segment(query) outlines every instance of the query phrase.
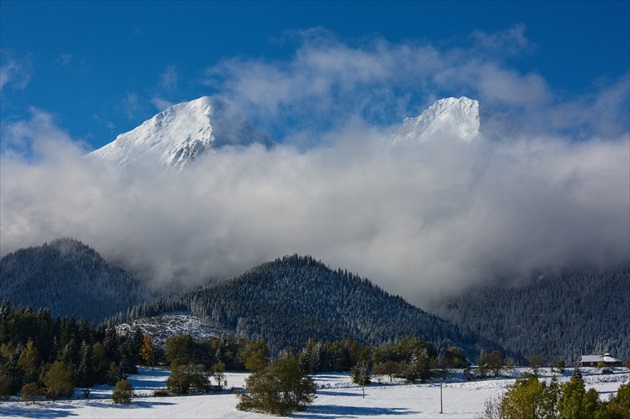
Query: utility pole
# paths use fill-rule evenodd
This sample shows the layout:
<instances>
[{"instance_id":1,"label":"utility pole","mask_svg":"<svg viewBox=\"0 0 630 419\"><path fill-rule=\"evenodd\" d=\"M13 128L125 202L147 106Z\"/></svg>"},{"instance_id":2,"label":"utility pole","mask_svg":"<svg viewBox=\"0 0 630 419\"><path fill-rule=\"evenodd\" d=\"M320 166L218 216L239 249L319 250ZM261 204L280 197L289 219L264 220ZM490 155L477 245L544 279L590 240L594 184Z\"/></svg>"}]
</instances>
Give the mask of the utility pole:
<instances>
[{"instance_id":1,"label":"utility pole","mask_svg":"<svg viewBox=\"0 0 630 419\"><path fill-rule=\"evenodd\" d=\"M443 414L443 403L442 390L443 386L441 382L440 385L440 414Z\"/></svg>"}]
</instances>

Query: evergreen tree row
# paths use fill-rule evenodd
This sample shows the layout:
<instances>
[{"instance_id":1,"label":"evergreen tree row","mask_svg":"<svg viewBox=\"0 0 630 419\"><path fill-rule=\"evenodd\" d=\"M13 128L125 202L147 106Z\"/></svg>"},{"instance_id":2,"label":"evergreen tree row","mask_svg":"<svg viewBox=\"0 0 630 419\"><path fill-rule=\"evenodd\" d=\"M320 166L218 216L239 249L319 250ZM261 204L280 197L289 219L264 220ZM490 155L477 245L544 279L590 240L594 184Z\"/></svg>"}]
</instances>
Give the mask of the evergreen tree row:
<instances>
[{"instance_id":1,"label":"evergreen tree row","mask_svg":"<svg viewBox=\"0 0 630 419\"><path fill-rule=\"evenodd\" d=\"M36 312L30 307L13 307L7 298L0 307L0 397L4 398L21 392L31 394L39 392L53 399L71 395L75 387L90 387L96 384L107 383L114 384L120 379L137 372L136 367L140 362L140 351L145 337L139 330L126 336L119 336L114 329L103 326L95 327L82 320L78 321L71 317L53 318L47 308L41 308Z\"/></svg>"},{"instance_id":2,"label":"evergreen tree row","mask_svg":"<svg viewBox=\"0 0 630 419\"><path fill-rule=\"evenodd\" d=\"M409 304L400 297L390 295L366 279L342 270L333 271L314 258L292 255L259 266L228 281L207 286L199 290L159 299L152 303L138 305L112 319L114 323L176 311L185 311L197 316L209 318L225 327L235 329L238 335L254 339L264 338L275 355L288 346L296 350L305 346L310 339L324 342L339 340L350 337L362 345L374 345L411 336L434 343L441 351L452 345L460 346L468 352L475 353L479 347L498 347L480 338L478 333L473 333Z\"/></svg>"}]
</instances>

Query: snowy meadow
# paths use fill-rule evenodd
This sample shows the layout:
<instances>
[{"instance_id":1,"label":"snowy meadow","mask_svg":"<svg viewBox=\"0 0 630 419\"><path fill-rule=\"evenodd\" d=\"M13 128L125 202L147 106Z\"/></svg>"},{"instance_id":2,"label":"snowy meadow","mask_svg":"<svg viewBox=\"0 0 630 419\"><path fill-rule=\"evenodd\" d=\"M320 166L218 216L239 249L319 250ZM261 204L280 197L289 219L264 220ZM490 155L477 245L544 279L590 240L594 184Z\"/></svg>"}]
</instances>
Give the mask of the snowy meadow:
<instances>
[{"instance_id":1,"label":"snowy meadow","mask_svg":"<svg viewBox=\"0 0 630 419\"><path fill-rule=\"evenodd\" d=\"M471 381L465 381L461 372L452 373L447 380L415 384L408 384L375 379L371 385L365 387L365 397L361 387L352 383L349 375L334 373L313 375L317 385L317 398L306 410L292 415L297 418L470 418L479 417L483 411L486 400L497 398L529 369L516 368L505 372L500 378ZM141 368L138 375L129 376L135 395L130 405L114 405L111 400L112 386L98 386L91 389L90 398L85 400L82 389L77 388L72 400L52 401L39 401L34 404L20 401L16 398L0 403L0 418L63 418L67 417L90 418L262 418L271 416L261 413L240 411L236 409L238 398L235 392L229 391L199 395L164 397L153 397L154 390L165 388L165 381L169 375L168 370ZM630 382L630 371L623 368L616 369L613 374L602 375L597 368L582 369L586 388L595 388L603 401L616 392L619 385ZM241 389L249 373L226 373L227 388ZM562 374L544 368L539 375L541 379L549 381L554 374L560 383L568 381L573 371L569 368Z\"/></svg>"}]
</instances>

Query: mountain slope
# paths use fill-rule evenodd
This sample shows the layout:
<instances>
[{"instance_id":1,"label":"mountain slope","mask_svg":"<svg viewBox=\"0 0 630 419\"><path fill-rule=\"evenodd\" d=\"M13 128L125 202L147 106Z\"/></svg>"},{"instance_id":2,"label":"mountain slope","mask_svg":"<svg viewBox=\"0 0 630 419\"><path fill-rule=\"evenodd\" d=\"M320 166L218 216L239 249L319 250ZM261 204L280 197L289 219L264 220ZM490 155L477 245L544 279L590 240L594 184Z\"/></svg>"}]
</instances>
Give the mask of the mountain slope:
<instances>
[{"instance_id":1,"label":"mountain slope","mask_svg":"<svg viewBox=\"0 0 630 419\"><path fill-rule=\"evenodd\" d=\"M14 305L34 306L32 308L48 307L53 316L72 316L92 322L98 322L116 313L142 301L142 290L139 282L128 275L122 270L109 265L96 251L76 240L64 238L40 246L21 249L0 259L0 299L9 298Z\"/></svg>"},{"instance_id":2,"label":"mountain slope","mask_svg":"<svg viewBox=\"0 0 630 419\"><path fill-rule=\"evenodd\" d=\"M434 342L439 348L454 343L474 352L477 336L465 333L450 323L410 305L400 297L390 295L368 281L346 272L332 270L311 258L294 255L261 265L226 282L208 286L198 290L159 300L152 304L139 306L131 310L132 316L143 317L176 311L189 311L200 317L206 316L220 324L250 338L265 338L273 351L277 352L286 346L303 347L311 337L320 340L339 340L345 337L351 337L363 344L376 344L409 336L414 336Z\"/></svg>"},{"instance_id":3,"label":"mountain slope","mask_svg":"<svg viewBox=\"0 0 630 419\"><path fill-rule=\"evenodd\" d=\"M382 140L387 144L392 145L410 143L420 143L431 140L438 140L442 138L451 138L466 142L471 142L480 139L480 122L479 105L477 101L466 97L456 98L451 97L436 101L419 116L414 118L405 118L402 127Z\"/></svg>"},{"instance_id":4,"label":"mountain slope","mask_svg":"<svg viewBox=\"0 0 630 419\"><path fill-rule=\"evenodd\" d=\"M564 359L571 365L577 363L581 355L608 352L625 361L630 355L630 267L604 271L586 270L572 270L561 273L542 276L526 285L518 287L494 286L471 290L462 296L445 300L431 309L434 313L459 325L465 325L523 356L534 354L542 355L552 366L559 359Z\"/></svg>"},{"instance_id":5,"label":"mountain slope","mask_svg":"<svg viewBox=\"0 0 630 419\"><path fill-rule=\"evenodd\" d=\"M139 163L150 164L156 162L169 167L181 168L190 163L206 152L211 152L226 146L249 146L257 143L267 147L274 145L271 138L255 130L241 117L233 112L226 103L216 98L202 97L195 100L178 104L164 110L131 131L121 134L112 142L88 155L113 162L120 166Z\"/></svg>"}]
</instances>

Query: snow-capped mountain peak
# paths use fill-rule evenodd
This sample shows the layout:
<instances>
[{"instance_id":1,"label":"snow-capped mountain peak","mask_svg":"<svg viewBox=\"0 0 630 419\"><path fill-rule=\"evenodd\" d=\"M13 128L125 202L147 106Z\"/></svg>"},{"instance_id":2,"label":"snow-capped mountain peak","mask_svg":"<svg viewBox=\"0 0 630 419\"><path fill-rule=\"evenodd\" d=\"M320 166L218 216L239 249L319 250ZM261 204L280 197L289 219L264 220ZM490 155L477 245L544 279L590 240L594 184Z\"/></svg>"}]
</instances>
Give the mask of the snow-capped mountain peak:
<instances>
[{"instance_id":1,"label":"snow-capped mountain peak","mask_svg":"<svg viewBox=\"0 0 630 419\"><path fill-rule=\"evenodd\" d=\"M188 164L202 154L228 145L239 146L248 146L258 142L269 148L273 143L270 137L254 130L243 118L232 112L227 104L220 99L208 97L202 97L191 101L174 105L164 110L131 131L119 135L114 141L91 153L90 155L125 166L139 162L158 162L170 167L180 168Z\"/></svg>"},{"instance_id":2,"label":"snow-capped mountain peak","mask_svg":"<svg viewBox=\"0 0 630 419\"><path fill-rule=\"evenodd\" d=\"M418 117L405 119L401 128L391 135L384 139L386 143L391 145L412 142L424 142L430 140L444 138L452 138L466 142L471 142L480 138L480 130L479 105L477 101L465 97L455 98L454 97L437 100Z\"/></svg>"}]
</instances>

